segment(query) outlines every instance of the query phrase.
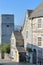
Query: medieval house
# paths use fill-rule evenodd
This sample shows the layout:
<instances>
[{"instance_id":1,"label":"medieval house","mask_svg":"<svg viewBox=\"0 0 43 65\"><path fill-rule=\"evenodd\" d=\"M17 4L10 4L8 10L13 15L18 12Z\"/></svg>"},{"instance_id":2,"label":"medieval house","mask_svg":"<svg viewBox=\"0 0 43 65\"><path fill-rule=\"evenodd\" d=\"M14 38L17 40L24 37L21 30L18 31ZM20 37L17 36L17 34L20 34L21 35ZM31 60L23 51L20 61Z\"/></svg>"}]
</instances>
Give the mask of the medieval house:
<instances>
[{"instance_id":1,"label":"medieval house","mask_svg":"<svg viewBox=\"0 0 43 65\"><path fill-rule=\"evenodd\" d=\"M13 33L12 31L11 40L11 53L10 54L13 61L18 62L23 61L24 54L26 53L24 46L24 40L20 31L14 31ZM21 57L19 56L22 55Z\"/></svg>"},{"instance_id":2,"label":"medieval house","mask_svg":"<svg viewBox=\"0 0 43 65\"><path fill-rule=\"evenodd\" d=\"M22 33L24 40L24 45L25 43L24 47L25 45L25 51L27 47L29 47L33 50L32 51L31 55L32 53L31 57L32 55L32 60L29 61L35 63L36 63L41 59L39 58L43 58L43 2L34 10L27 10L25 16L23 28Z\"/></svg>"},{"instance_id":3,"label":"medieval house","mask_svg":"<svg viewBox=\"0 0 43 65\"><path fill-rule=\"evenodd\" d=\"M32 63L36 63L41 59L43 59L43 2L34 10L27 10L25 15L24 24L22 30L23 31L15 31L14 26L14 15L2 15L0 18L0 44L3 43L10 43L11 46L10 51L10 59L15 62L19 62L24 60L24 57L27 53L28 55L27 48L27 47L32 49L32 52L30 54L30 62Z\"/></svg>"}]
</instances>

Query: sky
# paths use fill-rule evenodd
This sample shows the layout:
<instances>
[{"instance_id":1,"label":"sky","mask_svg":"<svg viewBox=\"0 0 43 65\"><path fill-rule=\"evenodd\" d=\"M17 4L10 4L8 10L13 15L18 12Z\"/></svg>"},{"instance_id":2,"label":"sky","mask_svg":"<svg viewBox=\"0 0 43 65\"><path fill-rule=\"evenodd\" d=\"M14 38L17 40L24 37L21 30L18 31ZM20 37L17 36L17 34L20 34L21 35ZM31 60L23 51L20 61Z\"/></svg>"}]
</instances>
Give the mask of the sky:
<instances>
[{"instance_id":1,"label":"sky","mask_svg":"<svg viewBox=\"0 0 43 65\"><path fill-rule=\"evenodd\" d=\"M41 0L0 0L0 15L3 14L14 14L14 23L15 25L19 25L22 26L24 22L25 13L27 9L34 9L43 1Z\"/></svg>"}]
</instances>

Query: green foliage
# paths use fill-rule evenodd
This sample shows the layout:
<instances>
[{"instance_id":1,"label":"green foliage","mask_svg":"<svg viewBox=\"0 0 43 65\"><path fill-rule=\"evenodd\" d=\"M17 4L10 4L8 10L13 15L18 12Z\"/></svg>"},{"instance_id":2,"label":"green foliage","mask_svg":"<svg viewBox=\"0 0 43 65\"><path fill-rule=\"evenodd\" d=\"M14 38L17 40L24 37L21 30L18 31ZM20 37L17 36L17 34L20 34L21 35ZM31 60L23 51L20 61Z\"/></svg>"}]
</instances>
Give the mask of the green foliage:
<instances>
[{"instance_id":1,"label":"green foliage","mask_svg":"<svg viewBox=\"0 0 43 65\"><path fill-rule=\"evenodd\" d=\"M3 44L0 49L2 53L3 52L6 53L10 53L10 44L6 44L8 43L4 44Z\"/></svg>"},{"instance_id":2,"label":"green foliage","mask_svg":"<svg viewBox=\"0 0 43 65\"><path fill-rule=\"evenodd\" d=\"M2 49L2 45L0 45L0 53Z\"/></svg>"},{"instance_id":3,"label":"green foliage","mask_svg":"<svg viewBox=\"0 0 43 65\"><path fill-rule=\"evenodd\" d=\"M6 53L10 53L10 44L5 44L4 47L4 52Z\"/></svg>"},{"instance_id":4,"label":"green foliage","mask_svg":"<svg viewBox=\"0 0 43 65\"><path fill-rule=\"evenodd\" d=\"M27 46L27 51L31 53L32 51L32 49L28 47Z\"/></svg>"}]
</instances>

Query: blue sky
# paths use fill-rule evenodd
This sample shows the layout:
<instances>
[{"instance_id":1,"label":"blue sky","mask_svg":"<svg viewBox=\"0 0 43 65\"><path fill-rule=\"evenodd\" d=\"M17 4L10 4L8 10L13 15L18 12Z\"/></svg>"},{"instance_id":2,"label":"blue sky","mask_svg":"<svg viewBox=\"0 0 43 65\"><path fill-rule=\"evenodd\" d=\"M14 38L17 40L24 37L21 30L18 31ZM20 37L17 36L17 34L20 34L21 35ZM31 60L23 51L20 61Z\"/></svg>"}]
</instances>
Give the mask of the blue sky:
<instances>
[{"instance_id":1,"label":"blue sky","mask_svg":"<svg viewBox=\"0 0 43 65\"><path fill-rule=\"evenodd\" d=\"M25 13L27 9L34 9L40 4L42 0L0 0L0 14L8 14L6 13L11 14L9 13L14 14L14 21L15 25L23 25Z\"/></svg>"}]
</instances>

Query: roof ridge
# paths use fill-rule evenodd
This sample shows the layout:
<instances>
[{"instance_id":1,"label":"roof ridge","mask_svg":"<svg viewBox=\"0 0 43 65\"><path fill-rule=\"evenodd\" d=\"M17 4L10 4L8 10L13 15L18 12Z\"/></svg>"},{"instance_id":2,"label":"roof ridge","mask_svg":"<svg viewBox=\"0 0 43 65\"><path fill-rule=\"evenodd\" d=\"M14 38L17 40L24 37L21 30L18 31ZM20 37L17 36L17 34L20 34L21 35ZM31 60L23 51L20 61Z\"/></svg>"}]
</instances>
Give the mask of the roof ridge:
<instances>
[{"instance_id":1,"label":"roof ridge","mask_svg":"<svg viewBox=\"0 0 43 65\"><path fill-rule=\"evenodd\" d=\"M43 4L43 2L42 2L34 9L29 18L33 17L33 14L36 13L38 10L39 12L39 10ZM36 15L37 14L35 14L35 15Z\"/></svg>"}]
</instances>

